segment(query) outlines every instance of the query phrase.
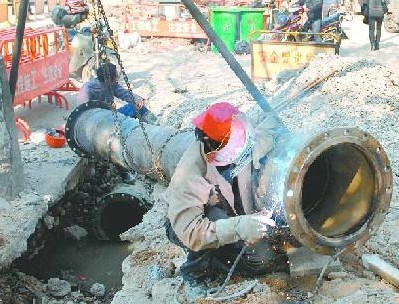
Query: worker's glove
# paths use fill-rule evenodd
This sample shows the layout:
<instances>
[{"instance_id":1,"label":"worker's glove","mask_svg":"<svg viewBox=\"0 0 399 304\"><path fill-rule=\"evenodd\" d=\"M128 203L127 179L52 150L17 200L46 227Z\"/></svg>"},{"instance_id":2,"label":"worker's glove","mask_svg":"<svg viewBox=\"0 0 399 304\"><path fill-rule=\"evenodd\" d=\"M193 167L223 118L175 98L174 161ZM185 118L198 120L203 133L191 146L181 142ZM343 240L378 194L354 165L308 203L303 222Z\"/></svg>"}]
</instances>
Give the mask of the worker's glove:
<instances>
[{"instance_id":1,"label":"worker's glove","mask_svg":"<svg viewBox=\"0 0 399 304\"><path fill-rule=\"evenodd\" d=\"M242 240L248 244L252 244L257 242L265 236L269 235L271 231L271 227L275 227L275 221L271 219L272 213L270 212L264 211L249 215L243 215L229 218L225 219L220 219L215 222L216 228L216 233L219 243L223 245L234 243L240 240Z\"/></svg>"},{"instance_id":2,"label":"worker's glove","mask_svg":"<svg viewBox=\"0 0 399 304\"><path fill-rule=\"evenodd\" d=\"M135 102L136 108L139 109L143 108L145 105L145 99L140 97L141 98L138 98Z\"/></svg>"},{"instance_id":3,"label":"worker's glove","mask_svg":"<svg viewBox=\"0 0 399 304\"><path fill-rule=\"evenodd\" d=\"M111 110L114 111L115 111L117 107L115 102L111 102L113 103L109 103L111 104L109 105Z\"/></svg>"},{"instance_id":4,"label":"worker's glove","mask_svg":"<svg viewBox=\"0 0 399 304\"><path fill-rule=\"evenodd\" d=\"M279 125L279 122L276 116L271 113L267 113L266 116L255 129L254 145L252 149L252 157L253 167L256 169L260 169L261 165L260 163L261 159L267 155L267 153L271 151L274 147L274 138L275 132Z\"/></svg>"}]
</instances>

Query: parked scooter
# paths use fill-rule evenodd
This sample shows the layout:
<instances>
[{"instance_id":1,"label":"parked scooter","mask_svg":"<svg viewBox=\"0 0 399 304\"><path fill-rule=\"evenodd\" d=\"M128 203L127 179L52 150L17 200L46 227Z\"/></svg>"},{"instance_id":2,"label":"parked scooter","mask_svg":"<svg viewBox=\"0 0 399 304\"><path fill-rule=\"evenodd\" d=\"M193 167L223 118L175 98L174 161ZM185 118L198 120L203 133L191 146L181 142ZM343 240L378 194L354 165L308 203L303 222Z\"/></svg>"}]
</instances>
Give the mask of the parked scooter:
<instances>
[{"instance_id":1,"label":"parked scooter","mask_svg":"<svg viewBox=\"0 0 399 304\"><path fill-rule=\"evenodd\" d=\"M302 32L302 22L304 11L304 9L301 5L290 12L286 9L280 10L276 16L275 25L273 29L276 33L274 36L273 40L280 41L298 41L298 35L295 33ZM280 36L279 32L283 32ZM293 34L286 34L291 33Z\"/></svg>"},{"instance_id":2,"label":"parked scooter","mask_svg":"<svg viewBox=\"0 0 399 304\"><path fill-rule=\"evenodd\" d=\"M325 34L333 34L331 35L321 35L321 41L326 42L336 43L339 47L342 39L347 39L347 37L343 30L341 25L343 20L343 15L339 13L335 13L321 20L321 29L320 33ZM303 26L303 31L308 33L311 29L312 22L308 20ZM310 39L314 39L311 36Z\"/></svg>"},{"instance_id":3,"label":"parked scooter","mask_svg":"<svg viewBox=\"0 0 399 304\"><path fill-rule=\"evenodd\" d=\"M116 63L115 53L110 39L111 34L107 32L104 25L100 23L96 23L98 27L86 26L82 26L83 22L89 21L89 8L85 2L81 0L68 0L64 7L56 6L51 13L52 20L57 25L67 27L70 55L69 70L70 76L85 82L96 76L96 70L99 64L100 60L107 58Z\"/></svg>"},{"instance_id":4,"label":"parked scooter","mask_svg":"<svg viewBox=\"0 0 399 304\"><path fill-rule=\"evenodd\" d=\"M312 23L309 19L302 26L302 19L304 11L304 7L300 6L288 14L284 12L277 14L274 30L276 33L273 40L280 41L309 41L314 40L313 35L302 34L305 33L310 32ZM346 39L347 37L343 30L341 25L343 20L343 17L341 13L335 13L321 20L321 33L326 35L321 35L321 41L326 42L331 42L336 43L339 48L342 39ZM281 35L277 32L283 33ZM334 34L332 35L327 35L328 34Z\"/></svg>"},{"instance_id":5,"label":"parked scooter","mask_svg":"<svg viewBox=\"0 0 399 304\"><path fill-rule=\"evenodd\" d=\"M84 28L74 36L70 44L70 57L69 70L72 77L76 78L80 78L82 82L85 82L96 76L96 71L100 63L104 59L109 59L113 64L117 63L115 55L115 51L110 40L110 35L102 25L99 29L88 28Z\"/></svg>"},{"instance_id":6,"label":"parked scooter","mask_svg":"<svg viewBox=\"0 0 399 304\"><path fill-rule=\"evenodd\" d=\"M67 0L64 7L58 5L54 7L51 13L51 18L54 23L59 26L63 26L68 29L72 28L78 24L86 20L89 14L89 8L87 4L83 1L79 0Z\"/></svg>"}]
</instances>

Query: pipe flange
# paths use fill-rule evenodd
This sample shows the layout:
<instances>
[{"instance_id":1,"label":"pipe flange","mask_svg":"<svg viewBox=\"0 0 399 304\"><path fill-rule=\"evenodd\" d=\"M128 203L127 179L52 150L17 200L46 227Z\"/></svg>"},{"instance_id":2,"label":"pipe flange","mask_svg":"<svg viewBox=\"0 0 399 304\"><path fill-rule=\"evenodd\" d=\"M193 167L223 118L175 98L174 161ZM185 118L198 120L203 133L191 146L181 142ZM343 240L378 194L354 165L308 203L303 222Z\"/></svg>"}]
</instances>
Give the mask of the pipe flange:
<instances>
[{"instance_id":1,"label":"pipe flange","mask_svg":"<svg viewBox=\"0 0 399 304\"><path fill-rule=\"evenodd\" d=\"M74 127L75 123L78 119L85 111L95 108L110 109L109 105L101 101L94 100L82 104L77 107L69 116L66 123L65 128L65 134L68 145L78 156L86 158L96 158L92 155L87 154L83 149L82 150L74 137L75 132L74 131Z\"/></svg>"},{"instance_id":2,"label":"pipe flange","mask_svg":"<svg viewBox=\"0 0 399 304\"><path fill-rule=\"evenodd\" d=\"M99 202L98 208L95 211L95 215L92 224L93 233L97 239L110 241L120 240L119 236L120 234L137 225L141 222L144 215L152 206L144 195L134 186L132 188L126 187L104 195Z\"/></svg>"},{"instance_id":3,"label":"pipe flange","mask_svg":"<svg viewBox=\"0 0 399 304\"><path fill-rule=\"evenodd\" d=\"M340 248L358 247L364 243L380 226L388 210L392 192L393 179L391 166L385 151L376 139L369 134L359 129L353 128L339 128L320 134L307 143L301 153L298 154L294 160L293 165L294 170L291 171L286 180L286 187L284 195L286 203L285 205L286 219L296 239L309 248L324 254L332 254L336 250ZM321 233L314 228L303 213L301 202L302 200L302 185L308 168L323 152L332 147L337 146L344 143L347 143L352 145L361 152L375 174L373 194L373 203L370 207L367 219L360 223L356 232L347 235L333 236L327 236Z\"/></svg>"}]
</instances>

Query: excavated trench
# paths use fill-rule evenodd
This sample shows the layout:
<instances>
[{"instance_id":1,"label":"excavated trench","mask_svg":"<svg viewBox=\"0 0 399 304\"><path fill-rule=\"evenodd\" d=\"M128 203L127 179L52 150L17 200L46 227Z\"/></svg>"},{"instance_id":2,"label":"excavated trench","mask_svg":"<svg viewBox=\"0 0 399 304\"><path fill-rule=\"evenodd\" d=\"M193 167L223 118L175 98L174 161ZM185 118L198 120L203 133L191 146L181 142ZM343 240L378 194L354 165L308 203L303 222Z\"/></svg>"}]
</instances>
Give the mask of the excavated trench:
<instances>
[{"instance_id":1,"label":"excavated trench","mask_svg":"<svg viewBox=\"0 0 399 304\"><path fill-rule=\"evenodd\" d=\"M12 271L16 270L36 278L45 284L51 278L58 278L69 282L72 293L79 291L87 297L93 296L89 291L94 283L104 284L106 291L105 295L100 298L98 303L109 303L112 299L115 292L121 289L122 281L122 262L132 250L129 243L120 241L119 234L140 223L149 206L146 194L151 182L138 180L132 185L122 183L121 173L111 164L92 162L87 169L87 176L82 177L75 190L67 192L61 200L51 208L44 218L38 222L35 232L28 240L28 248L24 255L11 265Z\"/></svg>"}]
</instances>

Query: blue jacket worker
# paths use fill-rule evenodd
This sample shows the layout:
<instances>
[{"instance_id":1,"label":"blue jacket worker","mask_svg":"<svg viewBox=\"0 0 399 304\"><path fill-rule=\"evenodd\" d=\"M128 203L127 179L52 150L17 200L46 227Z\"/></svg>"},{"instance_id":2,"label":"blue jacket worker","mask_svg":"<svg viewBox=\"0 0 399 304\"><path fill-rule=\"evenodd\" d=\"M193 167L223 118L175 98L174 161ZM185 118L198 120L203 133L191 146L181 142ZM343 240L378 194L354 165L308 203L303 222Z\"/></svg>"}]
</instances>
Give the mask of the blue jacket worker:
<instances>
[{"instance_id":1,"label":"blue jacket worker","mask_svg":"<svg viewBox=\"0 0 399 304\"><path fill-rule=\"evenodd\" d=\"M117 80L118 78L118 73L114 64L108 62L101 65L97 70L97 78L94 78L87 82L81 87L78 98L78 104L79 104L89 101L101 101L108 104L112 107L115 107L114 98L115 97L127 103L117 110L120 113L133 118L138 118L150 124L157 124L157 117L145 107L145 100L140 96L130 92L119 84Z\"/></svg>"}]
</instances>

